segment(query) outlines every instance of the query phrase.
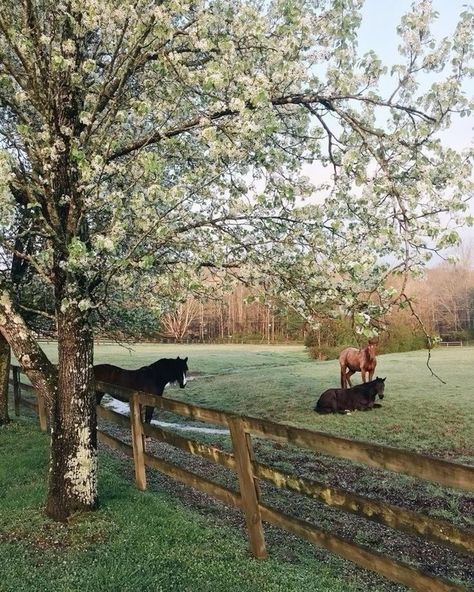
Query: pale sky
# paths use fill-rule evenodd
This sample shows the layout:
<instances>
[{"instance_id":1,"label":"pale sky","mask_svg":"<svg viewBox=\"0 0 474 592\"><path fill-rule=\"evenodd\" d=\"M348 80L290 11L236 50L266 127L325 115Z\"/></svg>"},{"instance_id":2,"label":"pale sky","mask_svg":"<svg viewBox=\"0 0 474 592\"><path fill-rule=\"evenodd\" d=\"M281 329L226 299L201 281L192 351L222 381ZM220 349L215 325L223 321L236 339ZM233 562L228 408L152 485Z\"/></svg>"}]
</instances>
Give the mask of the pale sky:
<instances>
[{"instance_id":1,"label":"pale sky","mask_svg":"<svg viewBox=\"0 0 474 592\"><path fill-rule=\"evenodd\" d=\"M362 53L372 48L379 55L385 65L391 65L397 61L398 49L398 39L396 28L400 21L401 16L409 11L413 0L365 0L363 11L363 19L359 36L359 47ZM466 0L432 0L432 5L439 15L432 28L432 32L436 38L451 37L457 24L459 14L464 10L464 6L470 3ZM468 118L457 118L449 130L443 133L442 140L456 149L465 149L473 146L474 116ZM460 233L464 244L474 242L474 229L467 227ZM469 79L465 85L465 91L474 98L474 79ZM474 213L474 203L471 202L471 213Z\"/></svg>"},{"instance_id":2,"label":"pale sky","mask_svg":"<svg viewBox=\"0 0 474 592\"><path fill-rule=\"evenodd\" d=\"M399 38L396 31L402 15L410 11L412 4L412 0L366 0L362 12L363 18L358 37L359 50L361 55L370 50L374 50L388 69L395 63L404 63L404 57L398 54ZM433 7L439 13L439 17L432 27L432 31L436 39L451 37L455 29L459 15L463 10L468 0L432 0ZM469 118L458 118L454 120L451 128L443 133L442 140L456 149L465 149L473 146L473 138L474 116ZM305 174L316 182L323 182L330 179L332 171L330 167L324 168L320 165L314 164L305 167ZM472 241L474 237L474 229L467 228L461 234L464 241ZM474 79L466 81L465 90L470 96L474 98ZM387 96L393 89L396 82L387 75ZM474 215L474 202L470 208Z\"/></svg>"},{"instance_id":3,"label":"pale sky","mask_svg":"<svg viewBox=\"0 0 474 592\"><path fill-rule=\"evenodd\" d=\"M363 11L363 19L359 36L359 47L362 53L372 49L379 55L385 65L389 66L399 61L398 54L398 46L399 40L395 29L400 22L401 16L409 11L413 0L365 0ZM432 0L433 7L440 14L437 20L433 25L432 30L435 38L451 37L457 24L459 14L464 10L463 6L467 4L467 0ZM472 146L474 119L457 119L450 131L446 133L445 139L456 148L465 148ZM465 90L473 97L474 95L474 80L472 79L466 82Z\"/></svg>"}]
</instances>

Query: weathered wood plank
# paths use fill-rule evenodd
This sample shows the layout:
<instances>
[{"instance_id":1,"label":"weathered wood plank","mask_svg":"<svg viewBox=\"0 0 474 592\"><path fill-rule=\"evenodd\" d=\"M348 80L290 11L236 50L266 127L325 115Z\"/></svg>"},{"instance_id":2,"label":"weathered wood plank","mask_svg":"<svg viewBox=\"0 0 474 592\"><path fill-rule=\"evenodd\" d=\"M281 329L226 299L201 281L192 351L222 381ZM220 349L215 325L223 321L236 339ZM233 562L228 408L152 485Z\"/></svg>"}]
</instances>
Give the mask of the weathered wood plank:
<instances>
[{"instance_id":1,"label":"weathered wood plank","mask_svg":"<svg viewBox=\"0 0 474 592\"><path fill-rule=\"evenodd\" d=\"M439 459L405 450L335 436L323 433L276 423L262 419L243 417L245 429L253 434L310 449L322 453L367 464L374 467L411 475L418 478L439 483L446 486L474 492L474 467Z\"/></svg>"},{"instance_id":2,"label":"weathered wood plank","mask_svg":"<svg viewBox=\"0 0 474 592\"><path fill-rule=\"evenodd\" d=\"M200 456L204 458L215 462L230 469L235 470L236 465L235 460L232 454L226 452L191 439L186 438L174 433L156 426L144 423L143 430L146 436L151 437L186 451L196 456Z\"/></svg>"},{"instance_id":3,"label":"weathered wood plank","mask_svg":"<svg viewBox=\"0 0 474 592\"><path fill-rule=\"evenodd\" d=\"M251 434L245 432L246 441L247 447L252 465L253 472L254 478L254 482L257 498L260 502L261 494L259 481L256 477L254 468L256 463L256 456L255 456Z\"/></svg>"},{"instance_id":4,"label":"weathered wood plank","mask_svg":"<svg viewBox=\"0 0 474 592\"><path fill-rule=\"evenodd\" d=\"M121 440L110 435L105 432L98 430L97 432L99 441L108 446L108 447L121 452L132 458L133 458L133 447L129 444L126 443Z\"/></svg>"},{"instance_id":5,"label":"weathered wood plank","mask_svg":"<svg viewBox=\"0 0 474 592\"><path fill-rule=\"evenodd\" d=\"M319 482L284 473L262 464L254 463L254 472L257 477L268 481L280 488L288 489L318 500L332 507L336 507L398 530L433 540L438 543L444 543L461 552L474 554L474 533L456 527L446 521L434 518L396 506L352 493L339 488L331 487Z\"/></svg>"},{"instance_id":6,"label":"weathered wood plank","mask_svg":"<svg viewBox=\"0 0 474 592\"><path fill-rule=\"evenodd\" d=\"M48 427L48 414L46 404L43 396L37 394L37 400L38 412L40 428L42 431L46 432Z\"/></svg>"},{"instance_id":7,"label":"weathered wood plank","mask_svg":"<svg viewBox=\"0 0 474 592\"><path fill-rule=\"evenodd\" d=\"M140 397L140 403L143 405L153 406L174 413L197 420L215 424L227 426L227 413L208 408L201 407L165 397L148 394L142 391L138 391L103 382L96 382L98 389L113 396L115 394L119 396L129 398L135 393L139 393Z\"/></svg>"},{"instance_id":8,"label":"weathered wood plank","mask_svg":"<svg viewBox=\"0 0 474 592\"><path fill-rule=\"evenodd\" d=\"M130 400L131 425L135 474L135 479L138 490L146 490L146 475L144 457L144 438L141 415L141 406L137 394L134 394Z\"/></svg>"},{"instance_id":9,"label":"weathered wood plank","mask_svg":"<svg viewBox=\"0 0 474 592\"><path fill-rule=\"evenodd\" d=\"M241 418L234 417L229 420L229 426L240 487L240 491L242 500L242 506L245 516L247 528L249 536L250 546L253 556L259 559L265 559L267 556L263 527L261 519L259 507L258 492L255 485L255 481L253 473L251 454L249 450L246 434L243 428L243 423Z\"/></svg>"},{"instance_id":10,"label":"weathered wood plank","mask_svg":"<svg viewBox=\"0 0 474 592\"><path fill-rule=\"evenodd\" d=\"M185 484L220 500L228 505L235 507L241 507L241 496L237 493L213 482L197 475L169 462L145 453L144 457L146 466L153 468Z\"/></svg>"},{"instance_id":11,"label":"weathered wood plank","mask_svg":"<svg viewBox=\"0 0 474 592\"><path fill-rule=\"evenodd\" d=\"M179 401L165 397L150 395L140 391L140 402L144 405L154 406L164 410L197 420L209 423L220 425L227 426L229 414L209 408L201 407Z\"/></svg>"},{"instance_id":12,"label":"weathered wood plank","mask_svg":"<svg viewBox=\"0 0 474 592\"><path fill-rule=\"evenodd\" d=\"M376 572L395 582L400 583L420 592L467 592L466 588L443 579L434 577L404 563L387 557L381 554L315 527L303 521L276 511L272 508L260 505L261 515L264 520L276 526L289 531L307 540L316 545L339 555L365 568Z\"/></svg>"},{"instance_id":13,"label":"weathered wood plank","mask_svg":"<svg viewBox=\"0 0 474 592\"><path fill-rule=\"evenodd\" d=\"M102 405L97 405L96 410L97 408L97 413L98 417L117 424L126 428L130 429L130 419L129 417L107 408L100 406Z\"/></svg>"}]
</instances>

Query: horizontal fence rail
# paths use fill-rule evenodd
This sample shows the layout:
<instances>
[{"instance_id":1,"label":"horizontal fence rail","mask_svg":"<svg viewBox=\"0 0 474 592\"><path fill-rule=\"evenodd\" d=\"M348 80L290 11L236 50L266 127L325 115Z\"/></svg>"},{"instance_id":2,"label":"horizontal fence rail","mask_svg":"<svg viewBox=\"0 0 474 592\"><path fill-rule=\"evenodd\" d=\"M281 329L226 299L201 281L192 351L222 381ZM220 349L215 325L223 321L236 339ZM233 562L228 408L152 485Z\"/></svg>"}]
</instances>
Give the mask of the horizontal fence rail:
<instances>
[{"instance_id":1,"label":"horizontal fence rail","mask_svg":"<svg viewBox=\"0 0 474 592\"><path fill-rule=\"evenodd\" d=\"M132 445L98 429L98 441L134 459L136 486L141 489L147 489L145 467L154 468L170 477L243 511L246 522L251 551L255 557L266 558L266 551L262 521L275 525L366 568L419 591L446 592L467 591L464 587L426 573L419 569L316 527L310 523L285 514L262 503L258 480L264 480L279 488L286 489L410 535L420 536L465 554L474 554L474 533L455 526L448 522L319 482L283 472L255 461L252 446L251 436L283 442L320 453L366 464L371 467L408 475L470 492L474 492L474 467L390 447L358 441L251 417L245 417L124 388L99 381L96 386L100 391L130 400L130 417L98 405L97 416L127 429L131 429ZM142 421L143 406L151 406L192 419L229 428L233 449L230 453ZM237 472L240 493L220 485L169 462L146 453L144 437L150 437ZM31 386L19 382L19 368L12 366L15 407L27 403L40 412L40 400L37 405L21 398L21 390L34 392Z\"/></svg>"},{"instance_id":2,"label":"horizontal fence rail","mask_svg":"<svg viewBox=\"0 0 474 592\"><path fill-rule=\"evenodd\" d=\"M257 436L309 449L321 453L349 460L361 462L370 466L412 476L441 484L445 486L474 492L474 467L383 445L373 444L331 435L326 433L299 428L262 419L242 416L246 431ZM139 394L141 404L155 407L196 420L228 427L228 418L234 415L227 413L141 392L114 386L100 381L97 386L105 392L122 396L135 394Z\"/></svg>"}]
</instances>

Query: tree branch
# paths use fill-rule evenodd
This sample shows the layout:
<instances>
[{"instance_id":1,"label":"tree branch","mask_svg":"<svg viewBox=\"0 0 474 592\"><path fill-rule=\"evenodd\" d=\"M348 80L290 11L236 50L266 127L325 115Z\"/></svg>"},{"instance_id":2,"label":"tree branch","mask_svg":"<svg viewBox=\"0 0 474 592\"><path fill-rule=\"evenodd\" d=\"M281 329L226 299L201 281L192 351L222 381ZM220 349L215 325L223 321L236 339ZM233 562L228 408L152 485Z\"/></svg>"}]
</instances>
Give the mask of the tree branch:
<instances>
[{"instance_id":1,"label":"tree branch","mask_svg":"<svg viewBox=\"0 0 474 592\"><path fill-rule=\"evenodd\" d=\"M107 161L110 162L134 152L142 148L182 134L207 125L211 122L217 121L226 117L233 117L239 114L239 111L228 108L214 113L200 115L184 121L180 124L166 131L157 131L138 139L131 143L120 148L107 157ZM341 109L335 109L334 101L351 99L384 107L395 108L429 121L436 121L432 117L414 108L396 104L392 104L385 101L352 95L339 95L328 97L317 94L296 94L275 98L271 100L272 107L296 105L311 106L318 104L329 110L337 112L341 117ZM380 136L386 136L383 132L373 129L366 129L365 132ZM245 106L249 111L257 109L251 102L247 102ZM354 120L360 127L362 122Z\"/></svg>"},{"instance_id":2,"label":"tree branch","mask_svg":"<svg viewBox=\"0 0 474 592\"><path fill-rule=\"evenodd\" d=\"M46 399L50 405L53 392L57 387L57 372L54 366L49 360L34 338L32 333L14 307L8 291L3 288L0 293L0 331L10 345L14 354L33 385Z\"/></svg>"}]
</instances>

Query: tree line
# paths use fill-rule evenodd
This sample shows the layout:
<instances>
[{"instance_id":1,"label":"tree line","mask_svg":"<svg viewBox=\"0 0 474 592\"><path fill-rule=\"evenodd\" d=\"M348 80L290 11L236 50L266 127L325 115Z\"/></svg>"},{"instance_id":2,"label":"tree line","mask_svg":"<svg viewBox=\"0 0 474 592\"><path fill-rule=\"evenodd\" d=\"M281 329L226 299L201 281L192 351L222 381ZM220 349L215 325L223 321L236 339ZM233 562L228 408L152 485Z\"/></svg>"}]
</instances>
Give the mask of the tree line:
<instances>
[{"instance_id":1,"label":"tree line","mask_svg":"<svg viewBox=\"0 0 474 592\"><path fill-rule=\"evenodd\" d=\"M267 296L264 288L250 288L238 282L231 290L209 297L191 295L177 303L169 303L166 311L155 312L145 301L141 304L126 302L114 309L113 321L102 327L100 336L108 338L209 343L274 343L305 342L316 357L326 358L335 355L339 347L358 341L363 342L365 337L356 333L351 316L335 318L321 315L312 322L278 300ZM474 272L470 250L460 251L458 263L445 262L426 270L422 278L411 279L404 288L412 307L403 302L379 320L380 345L386 351L404 351L425 347L428 339L447 341L468 341L474 338Z\"/></svg>"}]
</instances>

